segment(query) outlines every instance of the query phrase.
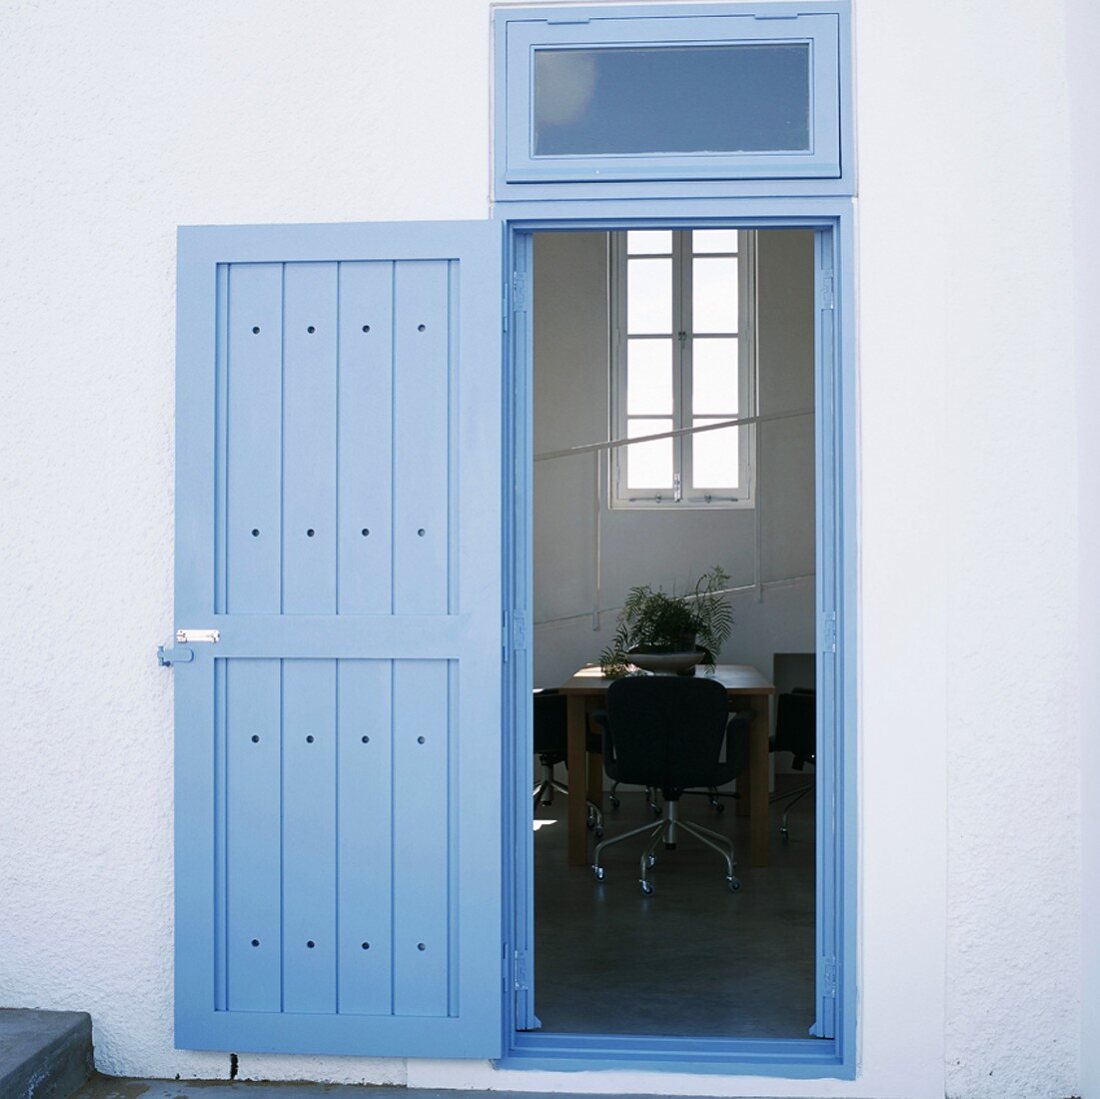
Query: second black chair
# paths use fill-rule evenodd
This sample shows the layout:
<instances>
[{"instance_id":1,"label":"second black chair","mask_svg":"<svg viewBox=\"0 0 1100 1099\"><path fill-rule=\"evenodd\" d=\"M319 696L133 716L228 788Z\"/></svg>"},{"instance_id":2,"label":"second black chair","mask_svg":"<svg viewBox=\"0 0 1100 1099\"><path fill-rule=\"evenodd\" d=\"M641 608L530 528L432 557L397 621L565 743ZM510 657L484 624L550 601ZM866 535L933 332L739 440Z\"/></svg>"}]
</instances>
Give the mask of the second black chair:
<instances>
[{"instance_id":1,"label":"second black chair","mask_svg":"<svg viewBox=\"0 0 1100 1099\"><path fill-rule=\"evenodd\" d=\"M718 852L725 861L727 887L736 892L741 886L735 875L734 847L727 837L679 817L679 797L688 787L718 787L730 781L743 770L747 759L747 728L751 717L729 713L727 692L717 681L700 677L643 676L618 679L609 688L606 714L596 716L604 735L603 763L609 777L618 782L659 788L664 798L662 820L602 841L595 849L593 872L599 882L606 876L600 861L605 848L646 832L650 840L641 854L639 883L646 896L654 892L648 873L656 862L655 852L663 839L666 849L675 848L680 829Z\"/></svg>"},{"instance_id":2,"label":"second black chair","mask_svg":"<svg viewBox=\"0 0 1100 1099\"><path fill-rule=\"evenodd\" d=\"M555 689L538 688L533 693L533 748L538 756L541 770L540 779L533 787L533 799L536 805L548 806L552 804L555 791L568 796L569 788L554 777L554 769L557 764L567 762L567 719L566 698ZM600 838L603 834L603 817L601 809L591 801L587 801L587 824ZM589 732L587 749L591 752L601 750Z\"/></svg>"}]
</instances>

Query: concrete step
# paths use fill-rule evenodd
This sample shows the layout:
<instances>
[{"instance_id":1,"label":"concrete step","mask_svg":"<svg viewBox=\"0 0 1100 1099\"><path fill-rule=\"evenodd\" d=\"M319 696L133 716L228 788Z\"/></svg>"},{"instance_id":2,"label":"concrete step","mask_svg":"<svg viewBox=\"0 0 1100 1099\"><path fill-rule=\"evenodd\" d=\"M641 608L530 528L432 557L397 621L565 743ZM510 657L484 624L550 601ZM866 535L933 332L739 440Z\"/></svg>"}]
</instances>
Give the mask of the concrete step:
<instances>
[{"instance_id":1,"label":"concrete step","mask_svg":"<svg viewBox=\"0 0 1100 1099\"><path fill-rule=\"evenodd\" d=\"M92 1025L89 1014L78 1012L60 1012L23 1009L0 1009L0 1099L67 1099L90 1078L93 1068Z\"/></svg>"}]
</instances>

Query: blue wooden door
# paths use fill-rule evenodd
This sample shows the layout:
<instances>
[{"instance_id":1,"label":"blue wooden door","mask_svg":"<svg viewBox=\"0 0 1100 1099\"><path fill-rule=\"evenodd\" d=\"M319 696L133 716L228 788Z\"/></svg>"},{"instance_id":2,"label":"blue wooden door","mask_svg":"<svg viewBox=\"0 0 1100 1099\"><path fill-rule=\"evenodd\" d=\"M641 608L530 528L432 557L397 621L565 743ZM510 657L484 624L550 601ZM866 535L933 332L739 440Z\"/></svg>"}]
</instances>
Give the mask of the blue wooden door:
<instances>
[{"instance_id":1,"label":"blue wooden door","mask_svg":"<svg viewBox=\"0 0 1100 1099\"><path fill-rule=\"evenodd\" d=\"M481 1058L501 1053L501 552L500 548L501 248L499 228L487 222L183 229L180 233L178 310L176 628L175 673L176 727L176 1045L184 1048Z\"/></svg>"}]
</instances>

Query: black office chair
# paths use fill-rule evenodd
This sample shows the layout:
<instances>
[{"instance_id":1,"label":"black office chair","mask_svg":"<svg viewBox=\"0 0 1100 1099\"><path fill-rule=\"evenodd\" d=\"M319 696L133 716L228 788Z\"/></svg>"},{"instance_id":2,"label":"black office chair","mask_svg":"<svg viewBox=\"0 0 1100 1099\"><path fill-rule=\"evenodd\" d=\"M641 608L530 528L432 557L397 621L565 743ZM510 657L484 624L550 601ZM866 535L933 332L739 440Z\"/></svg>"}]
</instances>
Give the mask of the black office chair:
<instances>
[{"instance_id":1,"label":"black office chair","mask_svg":"<svg viewBox=\"0 0 1100 1099\"><path fill-rule=\"evenodd\" d=\"M597 882L605 878L600 856L607 847L646 832L651 837L640 858L640 888L646 896L655 892L647 873L656 863L655 850L663 839L666 849L675 849L680 828L720 854L726 862L726 881L732 892L741 889L735 874L734 846L727 837L679 817L679 800L687 787L718 787L732 780L746 765L748 715L730 714L726 690L714 680L671 676L650 676L619 679L609 687L606 713L595 716L604 731L603 762L609 777L619 782L659 788L664 800L662 819L597 844L592 869Z\"/></svg>"},{"instance_id":2,"label":"black office chair","mask_svg":"<svg viewBox=\"0 0 1100 1099\"><path fill-rule=\"evenodd\" d=\"M569 788L554 777L554 766L567 760L567 719L566 698L555 689L535 689L533 696L533 745L541 767L540 781L535 784L533 791L534 803L548 806L552 804L555 791L568 796ZM599 837L603 835L602 811L592 801L587 801L587 824ZM597 738L589 734L587 747L589 751L600 751L603 745L597 745Z\"/></svg>"},{"instance_id":3,"label":"black office chair","mask_svg":"<svg viewBox=\"0 0 1100 1099\"><path fill-rule=\"evenodd\" d=\"M777 702L775 733L770 742L770 752L791 752L793 770L802 771L807 763L814 767L816 763L816 691L808 688L797 688L792 692L779 695ZM770 802L786 801L780 824L780 834L784 844L789 843L789 814L792 807L816 789L816 781L811 781L796 788L772 794Z\"/></svg>"}]
</instances>

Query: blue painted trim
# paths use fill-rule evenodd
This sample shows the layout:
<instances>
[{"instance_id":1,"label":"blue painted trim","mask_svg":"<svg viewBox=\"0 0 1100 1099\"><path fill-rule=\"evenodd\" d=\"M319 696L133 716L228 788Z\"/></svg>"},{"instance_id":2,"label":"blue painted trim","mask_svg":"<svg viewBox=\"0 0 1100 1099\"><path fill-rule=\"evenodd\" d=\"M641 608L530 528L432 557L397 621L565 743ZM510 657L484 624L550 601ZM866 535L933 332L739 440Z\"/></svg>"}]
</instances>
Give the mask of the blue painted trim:
<instances>
[{"instance_id":1,"label":"blue painted trim","mask_svg":"<svg viewBox=\"0 0 1100 1099\"><path fill-rule=\"evenodd\" d=\"M554 1071L651 1071L714 1075L749 1075L796 1079L854 1079L854 1072L843 1062L835 1042L810 1039L703 1039L608 1035L548 1034L518 1034L506 1056L495 1064L501 1068Z\"/></svg>"},{"instance_id":2,"label":"blue painted trim","mask_svg":"<svg viewBox=\"0 0 1100 1099\"><path fill-rule=\"evenodd\" d=\"M832 894L819 900L819 992L824 987L823 957L836 955L836 1011L819 1002L818 1038L786 1040L690 1039L509 1032L501 1067L559 1070L624 1069L807 1078L856 1078L857 1006L857 784L856 780L857 530L853 207L846 198L750 198L550 202L501 205L495 212L507 231L510 261L505 280L507 315L512 316L511 259L529 249L531 232L717 226L748 228L813 228L819 230L815 256L832 255L834 299L829 347L818 348L817 380L832 396L833 417L828 448L818 441L818 500L830 499L829 515L820 525L819 570L829 591L819 591L818 610L836 609L838 645L832 683L836 719L817 773L820 791L834 789L837 811L830 822L825 814L831 798L819 796L819 836L833 835L833 843L819 845L819 879ZM507 426L506 512L525 526L531 502L531 458L522 436L531 429L531 407L523 379L530 373L532 352L529 335L519 340L513 332L505 371ZM530 837L529 754L517 749L505 792L513 827ZM531 863L515 860L505 872L515 942L529 935L531 880L521 875ZM514 597L529 607L531 556L530 541L513 538L504 545L514 568ZM514 704L523 696L517 690L506 713L516 725L505 740L520 748L530 742L529 711ZM823 399L818 416L819 434L828 424ZM823 291L819 262L816 294L821 308ZM524 688L529 691L529 663L525 664ZM824 449L832 476L825 478ZM828 326L818 324L825 340ZM515 672L504 677L516 684Z\"/></svg>"},{"instance_id":3,"label":"blue painted trim","mask_svg":"<svg viewBox=\"0 0 1100 1099\"><path fill-rule=\"evenodd\" d=\"M654 198L801 195L852 195L856 188L851 51L851 0L832 0L828 3L685 4L499 8L494 14L495 110L495 198L497 202L630 197ZM815 148L813 154L695 154L688 156L574 157L537 158L530 155L531 50L536 45L655 44L688 40L699 42L737 41L739 36L774 41L814 40L820 63L813 80Z\"/></svg>"}]
</instances>

